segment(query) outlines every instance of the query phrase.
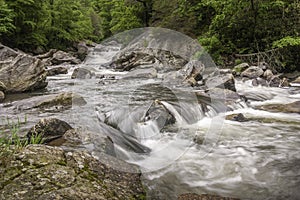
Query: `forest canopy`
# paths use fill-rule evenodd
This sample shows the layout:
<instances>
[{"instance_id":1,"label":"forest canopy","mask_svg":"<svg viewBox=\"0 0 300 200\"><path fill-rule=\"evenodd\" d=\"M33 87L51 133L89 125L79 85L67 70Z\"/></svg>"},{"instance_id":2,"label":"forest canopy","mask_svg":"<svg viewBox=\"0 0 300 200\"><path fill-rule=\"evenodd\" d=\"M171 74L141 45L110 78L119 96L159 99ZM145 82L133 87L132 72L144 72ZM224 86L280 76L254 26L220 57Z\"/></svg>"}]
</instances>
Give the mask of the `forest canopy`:
<instances>
[{"instance_id":1,"label":"forest canopy","mask_svg":"<svg viewBox=\"0 0 300 200\"><path fill-rule=\"evenodd\" d=\"M283 49L282 53L285 57L284 67L290 69L299 68L300 36L300 0L294 0L167 0L0 0L0 41L9 46L27 51L33 51L38 48L48 50L52 48L65 49L71 46L74 42L85 41L99 42L116 33L135 28L150 26L170 28L179 31L199 40L200 44L204 46L219 64L226 64L233 55L266 51L272 49Z\"/></svg>"}]
</instances>

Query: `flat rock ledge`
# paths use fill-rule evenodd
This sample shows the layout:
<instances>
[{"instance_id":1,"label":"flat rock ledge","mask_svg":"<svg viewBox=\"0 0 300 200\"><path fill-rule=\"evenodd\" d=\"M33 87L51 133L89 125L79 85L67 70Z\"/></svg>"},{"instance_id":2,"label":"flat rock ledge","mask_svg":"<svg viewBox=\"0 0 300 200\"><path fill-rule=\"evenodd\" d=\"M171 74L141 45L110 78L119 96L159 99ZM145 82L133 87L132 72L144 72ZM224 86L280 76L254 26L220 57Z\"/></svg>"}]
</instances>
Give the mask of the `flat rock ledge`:
<instances>
[{"instance_id":1,"label":"flat rock ledge","mask_svg":"<svg viewBox=\"0 0 300 200\"><path fill-rule=\"evenodd\" d=\"M14 148L9 150L2 148L0 152L0 199L13 200L30 200L34 199L41 200L60 200L69 199L76 200L83 199L88 200L121 199L145 199L145 192L140 179L139 169L135 166L118 160L118 165L123 165L130 168L130 172L115 169L113 164L108 164L108 162L100 162L102 160L84 151L68 152L60 148L43 145L30 145L21 149Z\"/></svg>"}]
</instances>

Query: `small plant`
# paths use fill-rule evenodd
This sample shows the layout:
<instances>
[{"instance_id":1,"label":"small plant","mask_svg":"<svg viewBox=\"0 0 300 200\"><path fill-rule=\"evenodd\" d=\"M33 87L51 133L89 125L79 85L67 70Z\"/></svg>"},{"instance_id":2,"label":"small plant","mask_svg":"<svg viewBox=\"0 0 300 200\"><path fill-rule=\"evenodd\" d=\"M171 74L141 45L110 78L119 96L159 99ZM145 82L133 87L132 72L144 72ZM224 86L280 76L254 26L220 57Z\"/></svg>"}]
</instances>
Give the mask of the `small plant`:
<instances>
[{"instance_id":1,"label":"small plant","mask_svg":"<svg viewBox=\"0 0 300 200\"><path fill-rule=\"evenodd\" d=\"M27 138L23 138L19 136L19 133L21 125L23 125L27 123L27 116L25 116L23 121L22 122L18 116L16 121L12 120L7 117L6 118L5 120L2 120L2 126L0 126L0 147L4 148L8 148L12 145L13 145L18 148L22 148L30 144L42 144L44 141L43 136L40 134L34 135L28 140Z\"/></svg>"}]
</instances>

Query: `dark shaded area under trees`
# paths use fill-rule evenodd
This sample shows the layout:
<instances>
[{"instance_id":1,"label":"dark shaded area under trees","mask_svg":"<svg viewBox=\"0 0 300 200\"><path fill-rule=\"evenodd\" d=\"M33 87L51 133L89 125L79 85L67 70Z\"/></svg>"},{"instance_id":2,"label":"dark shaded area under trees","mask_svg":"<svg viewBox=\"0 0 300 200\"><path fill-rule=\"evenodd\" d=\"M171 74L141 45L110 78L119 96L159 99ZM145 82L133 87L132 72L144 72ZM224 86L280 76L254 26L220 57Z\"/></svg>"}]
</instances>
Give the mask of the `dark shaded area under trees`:
<instances>
[{"instance_id":1,"label":"dark shaded area under trees","mask_svg":"<svg viewBox=\"0 0 300 200\"><path fill-rule=\"evenodd\" d=\"M38 48L46 51L52 48L68 49L75 43L83 40L88 41L98 42L116 33L135 28L149 26L155 26L168 28L179 31L199 40L202 45L206 47L218 64L223 65L232 65L239 61L235 54L248 54L267 51L273 49L280 49L280 55L277 59L282 65L279 70L290 71L300 69L300 0L294 0L176 0L0 0L0 43L29 52L36 52Z\"/></svg>"}]
</instances>

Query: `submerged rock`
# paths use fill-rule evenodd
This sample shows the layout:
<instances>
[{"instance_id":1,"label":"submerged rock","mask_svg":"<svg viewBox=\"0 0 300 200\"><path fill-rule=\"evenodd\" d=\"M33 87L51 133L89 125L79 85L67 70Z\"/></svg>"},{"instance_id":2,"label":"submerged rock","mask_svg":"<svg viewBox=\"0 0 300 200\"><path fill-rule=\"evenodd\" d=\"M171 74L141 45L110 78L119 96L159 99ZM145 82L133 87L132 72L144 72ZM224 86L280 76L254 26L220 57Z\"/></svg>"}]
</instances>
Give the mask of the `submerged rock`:
<instances>
[{"instance_id":1,"label":"submerged rock","mask_svg":"<svg viewBox=\"0 0 300 200\"><path fill-rule=\"evenodd\" d=\"M95 73L93 73L89 70L84 68L76 68L76 70L75 68L71 77L73 79L90 79L95 76Z\"/></svg>"},{"instance_id":2,"label":"submerged rock","mask_svg":"<svg viewBox=\"0 0 300 200\"><path fill-rule=\"evenodd\" d=\"M116 155L113 140L108 136L103 136L102 134L88 131L84 131L79 129L69 129L64 134L62 139L65 140L58 146L61 146L73 149L79 149L75 147L77 147L86 144L92 144L93 146L93 152L101 152L115 157ZM53 145L55 141L54 141L48 145Z\"/></svg>"},{"instance_id":3,"label":"submerged rock","mask_svg":"<svg viewBox=\"0 0 300 200\"><path fill-rule=\"evenodd\" d=\"M44 88L47 86L46 78L46 74L47 74L45 70L44 65L40 60L34 57L16 51L0 44L0 80L6 87L6 92L10 93L19 92L31 91Z\"/></svg>"},{"instance_id":4,"label":"submerged rock","mask_svg":"<svg viewBox=\"0 0 300 200\"><path fill-rule=\"evenodd\" d=\"M300 115L300 101L297 101L292 103L286 104L271 104L267 105L257 106L258 109L264 110L272 112L276 112L293 113L299 113Z\"/></svg>"},{"instance_id":5,"label":"submerged rock","mask_svg":"<svg viewBox=\"0 0 300 200\"><path fill-rule=\"evenodd\" d=\"M46 141L44 142L48 142L50 141L58 138L63 136L65 133L67 131L73 128L67 123L61 120L54 118L50 118L52 119L42 119L35 125L31 128L27 134L28 141L30 141L32 137L35 137L39 135Z\"/></svg>"},{"instance_id":6,"label":"submerged rock","mask_svg":"<svg viewBox=\"0 0 300 200\"><path fill-rule=\"evenodd\" d=\"M258 78L254 78L252 81L252 85L255 86L261 85L262 86L268 86L268 82L264 79L259 77Z\"/></svg>"},{"instance_id":7,"label":"submerged rock","mask_svg":"<svg viewBox=\"0 0 300 200\"><path fill-rule=\"evenodd\" d=\"M157 76L157 70L153 68L146 68L144 69L135 69L128 72L127 74L122 77L123 79L136 78L156 78Z\"/></svg>"},{"instance_id":8,"label":"submerged rock","mask_svg":"<svg viewBox=\"0 0 300 200\"><path fill-rule=\"evenodd\" d=\"M0 155L0 199L13 200L17 199L24 200L30 200L35 199L39 200L62 199L60 200L68 199L77 200L86 199L93 200L116 199L140 199L145 197L145 192L140 179L141 175L138 168L134 165L126 163L124 161L113 159L104 155L100 160L86 152L82 151L69 152L60 148L41 145L30 145L23 149L5 153Z\"/></svg>"},{"instance_id":9,"label":"submerged rock","mask_svg":"<svg viewBox=\"0 0 300 200\"><path fill-rule=\"evenodd\" d=\"M86 102L83 97L75 93L69 92L65 92L63 93L50 95L46 95L33 97L30 99L25 99L14 103L15 109L20 110L26 110L35 108L46 109L62 110L71 108L73 106L82 106L86 104Z\"/></svg>"},{"instance_id":10,"label":"submerged rock","mask_svg":"<svg viewBox=\"0 0 300 200\"><path fill-rule=\"evenodd\" d=\"M241 122L245 122L249 120L241 113L238 114L227 115L226 117L226 120L236 121Z\"/></svg>"},{"instance_id":11,"label":"submerged rock","mask_svg":"<svg viewBox=\"0 0 300 200\"><path fill-rule=\"evenodd\" d=\"M200 194L202 195L191 193L187 193L189 194L183 194L178 197L178 200L240 200L236 198L227 197L224 197L216 195L206 194Z\"/></svg>"},{"instance_id":12,"label":"submerged rock","mask_svg":"<svg viewBox=\"0 0 300 200\"><path fill-rule=\"evenodd\" d=\"M247 77L252 79L253 78L257 78L263 75L264 73L264 72L260 67L254 66L252 66L250 67L241 73L242 78L243 77Z\"/></svg>"},{"instance_id":13,"label":"submerged rock","mask_svg":"<svg viewBox=\"0 0 300 200\"><path fill-rule=\"evenodd\" d=\"M41 108L56 106L60 105L63 106L82 105L86 104L86 102L82 96L81 98L81 96L71 92L66 92L68 93L63 93L56 95L52 95L52 98L49 98L50 96L44 100L40 101L35 107L43 107Z\"/></svg>"},{"instance_id":14,"label":"submerged rock","mask_svg":"<svg viewBox=\"0 0 300 200\"><path fill-rule=\"evenodd\" d=\"M66 74L68 73L68 69L64 67L60 66L59 67L55 67L47 70L47 76L53 76L61 74Z\"/></svg>"}]
</instances>

